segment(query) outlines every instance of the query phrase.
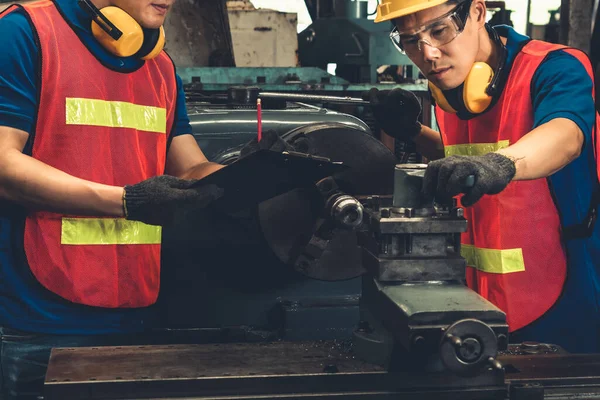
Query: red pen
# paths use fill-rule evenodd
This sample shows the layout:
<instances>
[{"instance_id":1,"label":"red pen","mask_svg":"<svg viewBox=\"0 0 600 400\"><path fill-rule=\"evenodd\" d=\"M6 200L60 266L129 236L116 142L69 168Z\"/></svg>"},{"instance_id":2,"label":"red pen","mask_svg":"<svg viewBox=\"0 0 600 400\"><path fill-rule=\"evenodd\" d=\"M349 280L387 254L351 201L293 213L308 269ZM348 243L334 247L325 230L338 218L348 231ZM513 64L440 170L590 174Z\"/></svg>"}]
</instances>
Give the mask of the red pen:
<instances>
[{"instance_id":1,"label":"red pen","mask_svg":"<svg viewBox=\"0 0 600 400\"><path fill-rule=\"evenodd\" d=\"M261 99L257 99L257 119L258 127L257 125L258 134L257 138L259 142L261 141L262 137L262 110Z\"/></svg>"}]
</instances>

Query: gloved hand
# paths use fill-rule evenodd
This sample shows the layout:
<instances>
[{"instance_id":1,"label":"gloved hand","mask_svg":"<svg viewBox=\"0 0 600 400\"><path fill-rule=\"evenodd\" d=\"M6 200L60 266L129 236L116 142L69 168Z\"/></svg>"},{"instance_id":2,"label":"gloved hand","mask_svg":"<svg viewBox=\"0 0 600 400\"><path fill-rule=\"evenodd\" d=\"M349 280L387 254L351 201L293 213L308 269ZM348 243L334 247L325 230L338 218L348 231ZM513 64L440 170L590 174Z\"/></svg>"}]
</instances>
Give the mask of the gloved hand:
<instances>
[{"instance_id":1,"label":"gloved hand","mask_svg":"<svg viewBox=\"0 0 600 400\"><path fill-rule=\"evenodd\" d=\"M240 154L240 158L245 157L257 151L267 149L273 151L279 152L290 151L295 151L294 147L290 144L284 141L276 132L272 130L267 131L263 132L260 143L256 137L253 139L242 148Z\"/></svg>"},{"instance_id":2,"label":"gloved hand","mask_svg":"<svg viewBox=\"0 0 600 400\"><path fill-rule=\"evenodd\" d=\"M223 189L213 184L192 187L199 180L185 180L170 176L164 175L150 178L139 183L125 186L124 202L125 218L129 220L136 220L152 225L158 225L162 226L168 224L172 221L176 211L185 208L202 209L223 195Z\"/></svg>"},{"instance_id":3,"label":"gloved hand","mask_svg":"<svg viewBox=\"0 0 600 400\"><path fill-rule=\"evenodd\" d=\"M374 87L371 90L362 94L363 100L369 101L375 118L380 127L389 135L395 138L406 142L411 140L419 134L421 129L421 124L417 121L422 110L420 102L412 92L399 88L380 91Z\"/></svg>"},{"instance_id":4,"label":"gloved hand","mask_svg":"<svg viewBox=\"0 0 600 400\"><path fill-rule=\"evenodd\" d=\"M448 202L453 197L461 193L465 193L461 201L463 206L468 207L474 204L487 194L497 194L504 190L516 174L516 167L514 161L498 153L491 153L481 156L454 156L430 162L426 171L423 184L424 195L428 199L436 198L440 201ZM465 188L465 182L469 175L473 175L475 179L474 186Z\"/></svg>"}]
</instances>

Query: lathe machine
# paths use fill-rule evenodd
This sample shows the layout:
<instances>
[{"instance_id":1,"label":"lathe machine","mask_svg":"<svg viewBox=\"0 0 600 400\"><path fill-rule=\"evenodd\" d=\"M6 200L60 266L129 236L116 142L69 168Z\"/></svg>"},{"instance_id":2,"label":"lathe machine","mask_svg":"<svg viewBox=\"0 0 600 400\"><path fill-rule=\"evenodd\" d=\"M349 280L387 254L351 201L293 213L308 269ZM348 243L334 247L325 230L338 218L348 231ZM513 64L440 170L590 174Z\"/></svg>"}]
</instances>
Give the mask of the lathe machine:
<instances>
[{"instance_id":1,"label":"lathe machine","mask_svg":"<svg viewBox=\"0 0 600 400\"><path fill-rule=\"evenodd\" d=\"M205 216L202 224L186 215L177 220L178 230L165 229L166 253L179 242L196 243L196 250L204 240L222 242L218 234L202 235L200 226L229 227L224 236L259 247L258 242L270 249L269 257L249 259L243 266L245 275L227 264L218 264L224 275L248 277L268 274L282 279L262 288L260 301L250 287L226 291L210 303L187 303L187 324L175 317L155 341L135 346L53 349L45 384L45 399L319 399L332 398L355 399L577 399L600 398L600 358L595 355L573 355L552 344L528 343L510 344L505 314L464 285L466 262L460 254L460 235L468 228L462 209L453 204L436 204L420 196L425 168L424 164L397 164L394 155L370 135L368 128L353 123L321 122L300 125L280 134L291 144L305 143L308 158L343 162L348 169L310 184L290 190L238 214ZM229 310L247 307L255 310L232 324L231 315L210 313L209 309ZM231 165L237 158L236 147L220 153ZM192 314L201 307L208 322L203 326L192 323L201 318ZM255 325L234 331L232 325L244 326L244 317Z\"/></svg>"}]
</instances>

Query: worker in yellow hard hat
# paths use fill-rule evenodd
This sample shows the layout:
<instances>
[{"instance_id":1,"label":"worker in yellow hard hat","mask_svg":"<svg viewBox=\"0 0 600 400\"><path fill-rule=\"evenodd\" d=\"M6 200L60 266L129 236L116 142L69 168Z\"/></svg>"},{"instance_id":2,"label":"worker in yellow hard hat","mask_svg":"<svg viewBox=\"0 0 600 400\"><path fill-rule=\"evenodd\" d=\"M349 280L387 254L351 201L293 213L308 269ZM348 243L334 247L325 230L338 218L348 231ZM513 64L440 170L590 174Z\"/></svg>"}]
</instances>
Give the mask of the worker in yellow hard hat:
<instances>
[{"instance_id":1,"label":"worker in yellow hard hat","mask_svg":"<svg viewBox=\"0 0 600 400\"><path fill-rule=\"evenodd\" d=\"M485 0L381 0L375 22L393 22L390 38L399 51L406 54L428 80L440 133L421 125L418 120L422 108L414 94L400 88L383 91L373 89L363 96L370 100L377 123L385 133L402 141L414 141L419 152L430 159L424 182L425 195L439 200L459 196L469 222L468 230L462 237L462 253L468 264L466 280L469 286L506 312L513 341L531 340L555 343L572 352L595 352L599 351L600 325L600 227L594 223L599 194L596 152L598 118L594 107L593 76L590 60L582 51L528 38L507 26L493 27L486 23L488 15ZM475 176L475 185L467 185L467 177Z\"/></svg>"}]
</instances>

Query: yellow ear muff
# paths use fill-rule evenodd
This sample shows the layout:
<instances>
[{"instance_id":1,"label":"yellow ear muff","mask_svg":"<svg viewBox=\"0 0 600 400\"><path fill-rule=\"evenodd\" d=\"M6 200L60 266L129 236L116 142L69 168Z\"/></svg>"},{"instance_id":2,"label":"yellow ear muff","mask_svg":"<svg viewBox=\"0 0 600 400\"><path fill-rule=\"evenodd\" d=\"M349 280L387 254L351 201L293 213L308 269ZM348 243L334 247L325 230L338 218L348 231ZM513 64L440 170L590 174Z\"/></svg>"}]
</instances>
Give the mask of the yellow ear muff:
<instances>
[{"instance_id":1,"label":"yellow ear muff","mask_svg":"<svg viewBox=\"0 0 600 400\"><path fill-rule=\"evenodd\" d=\"M446 98L441 89L437 87L430 82L429 83L429 87L433 97L437 105L443 110L449 113L456 114L457 112L449 103Z\"/></svg>"},{"instance_id":2,"label":"yellow ear muff","mask_svg":"<svg viewBox=\"0 0 600 400\"><path fill-rule=\"evenodd\" d=\"M116 55L122 57L128 57L137 53L140 49L144 41L144 34L140 25L128 14L123 10L117 7L111 6L102 8L101 12L122 32L122 36L117 40L113 39L110 35L101 28L94 19L92 23L92 32L94 36L107 50Z\"/></svg>"},{"instance_id":3,"label":"yellow ear muff","mask_svg":"<svg viewBox=\"0 0 600 400\"><path fill-rule=\"evenodd\" d=\"M494 71L487 63L481 62L476 62L471 69L465 81L463 91L463 99L466 109L473 114L479 114L485 111L490 105L492 103L493 97L488 94L487 90L494 76Z\"/></svg>"},{"instance_id":4,"label":"yellow ear muff","mask_svg":"<svg viewBox=\"0 0 600 400\"><path fill-rule=\"evenodd\" d=\"M149 60L154 58L160 54L164 47L165 43L165 34L164 29L161 25L159 32L156 39L156 42L150 51L146 55L142 55L140 58L144 60Z\"/></svg>"}]
</instances>

